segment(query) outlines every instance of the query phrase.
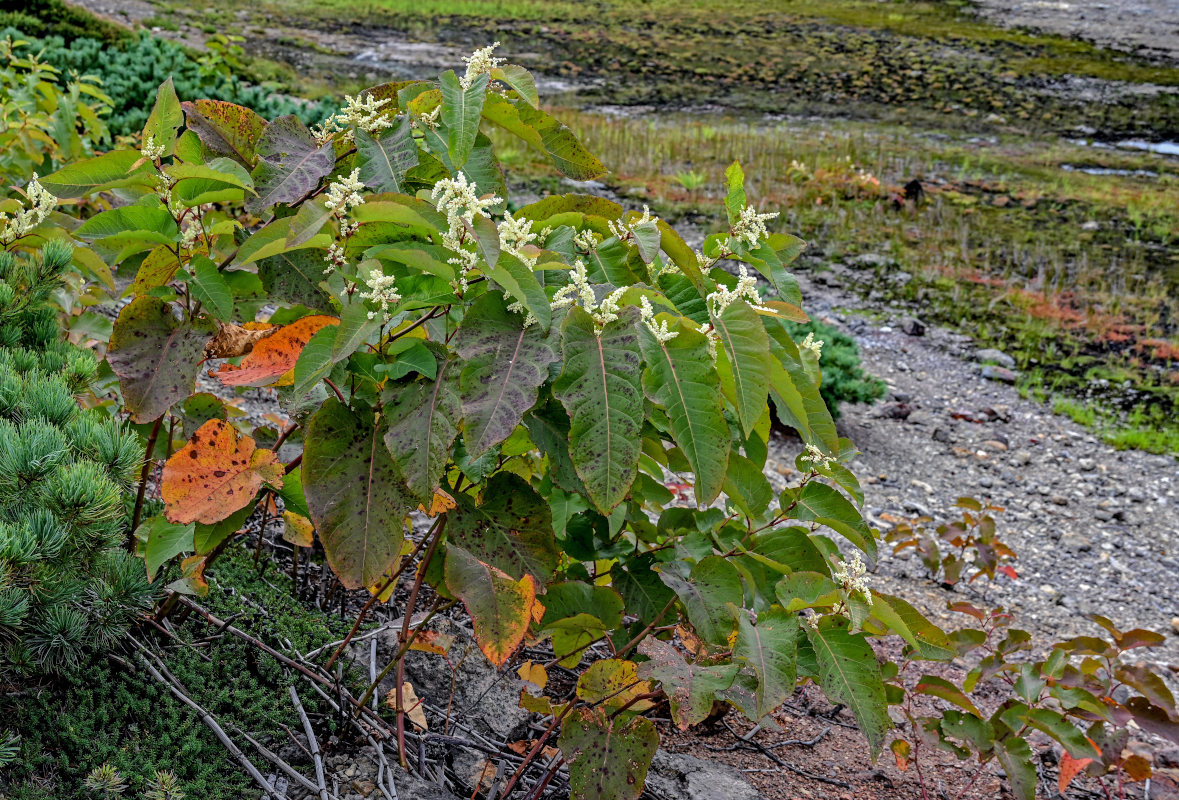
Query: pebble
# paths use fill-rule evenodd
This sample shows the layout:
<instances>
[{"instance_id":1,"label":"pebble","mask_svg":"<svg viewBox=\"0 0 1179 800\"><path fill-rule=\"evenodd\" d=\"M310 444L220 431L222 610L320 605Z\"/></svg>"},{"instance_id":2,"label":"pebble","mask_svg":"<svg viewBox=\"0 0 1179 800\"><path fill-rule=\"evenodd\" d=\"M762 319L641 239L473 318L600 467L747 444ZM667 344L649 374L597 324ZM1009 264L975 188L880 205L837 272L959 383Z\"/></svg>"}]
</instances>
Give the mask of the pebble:
<instances>
[{"instance_id":1,"label":"pebble","mask_svg":"<svg viewBox=\"0 0 1179 800\"><path fill-rule=\"evenodd\" d=\"M1177 616L1172 618L1171 622L1171 626L1172 630L1175 635L1179 636L1179 616Z\"/></svg>"}]
</instances>

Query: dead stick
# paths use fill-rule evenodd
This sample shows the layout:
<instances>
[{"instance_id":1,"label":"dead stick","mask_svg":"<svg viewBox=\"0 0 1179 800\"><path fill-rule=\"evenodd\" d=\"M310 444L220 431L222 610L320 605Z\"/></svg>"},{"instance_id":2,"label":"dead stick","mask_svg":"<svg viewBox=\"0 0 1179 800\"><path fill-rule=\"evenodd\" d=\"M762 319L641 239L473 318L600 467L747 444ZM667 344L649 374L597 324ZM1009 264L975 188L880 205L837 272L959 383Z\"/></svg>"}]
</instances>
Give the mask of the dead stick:
<instances>
[{"instance_id":1,"label":"dead stick","mask_svg":"<svg viewBox=\"0 0 1179 800\"><path fill-rule=\"evenodd\" d=\"M295 689L294 685L289 685L289 695L301 721L313 757L318 785L318 792L321 800L329 800L329 796L324 773L322 757L317 740L309 719Z\"/></svg>"}]
</instances>

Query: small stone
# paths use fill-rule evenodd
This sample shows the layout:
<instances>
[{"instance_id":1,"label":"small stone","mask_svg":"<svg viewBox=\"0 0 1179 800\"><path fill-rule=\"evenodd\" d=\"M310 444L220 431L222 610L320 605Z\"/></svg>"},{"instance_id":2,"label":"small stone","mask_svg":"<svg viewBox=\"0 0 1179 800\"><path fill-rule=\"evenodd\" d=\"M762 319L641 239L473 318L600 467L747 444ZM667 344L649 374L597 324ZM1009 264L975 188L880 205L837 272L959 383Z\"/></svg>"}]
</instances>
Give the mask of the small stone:
<instances>
[{"instance_id":1,"label":"small stone","mask_svg":"<svg viewBox=\"0 0 1179 800\"><path fill-rule=\"evenodd\" d=\"M911 482L912 485L924 491L928 494L932 494L934 491L933 487L928 483L914 478Z\"/></svg>"},{"instance_id":2,"label":"small stone","mask_svg":"<svg viewBox=\"0 0 1179 800\"><path fill-rule=\"evenodd\" d=\"M982 367L981 374L984 378L1010 384L1015 384L1019 374L1010 369L992 365L987 365Z\"/></svg>"},{"instance_id":3,"label":"small stone","mask_svg":"<svg viewBox=\"0 0 1179 800\"><path fill-rule=\"evenodd\" d=\"M987 440L982 444L987 448L999 452L1005 452L1008 450L1008 446L1003 442L996 440Z\"/></svg>"},{"instance_id":4,"label":"small stone","mask_svg":"<svg viewBox=\"0 0 1179 800\"><path fill-rule=\"evenodd\" d=\"M924 335L926 331L926 325L918 319L914 318L907 318L902 321L901 326L904 333L910 336L918 337Z\"/></svg>"},{"instance_id":5,"label":"small stone","mask_svg":"<svg viewBox=\"0 0 1179 800\"><path fill-rule=\"evenodd\" d=\"M1032 459L1031 453L1029 451L1020 449L1016 451L1012 454L1011 458L1015 465L1022 466L1029 464Z\"/></svg>"},{"instance_id":6,"label":"small stone","mask_svg":"<svg viewBox=\"0 0 1179 800\"><path fill-rule=\"evenodd\" d=\"M999 350L991 348L978 350L974 357L979 363L988 364L992 364L1009 369L1014 369L1015 365L1015 359Z\"/></svg>"},{"instance_id":7,"label":"small stone","mask_svg":"<svg viewBox=\"0 0 1179 800\"><path fill-rule=\"evenodd\" d=\"M1179 636L1179 616L1177 616L1172 618L1171 622L1171 626L1172 630L1175 635Z\"/></svg>"},{"instance_id":8,"label":"small stone","mask_svg":"<svg viewBox=\"0 0 1179 800\"><path fill-rule=\"evenodd\" d=\"M1088 472L1095 470L1097 465L1095 460L1091 458L1082 458L1078 460L1078 465L1081 470Z\"/></svg>"},{"instance_id":9,"label":"small stone","mask_svg":"<svg viewBox=\"0 0 1179 800\"><path fill-rule=\"evenodd\" d=\"M944 428L938 428L933 431L932 438L935 441L947 444L951 443L951 436L949 431Z\"/></svg>"},{"instance_id":10,"label":"small stone","mask_svg":"<svg viewBox=\"0 0 1179 800\"><path fill-rule=\"evenodd\" d=\"M1062 495L1055 495L1051 497L1051 502L1056 505L1060 506L1064 506L1068 505L1068 499Z\"/></svg>"},{"instance_id":11,"label":"small stone","mask_svg":"<svg viewBox=\"0 0 1179 800\"><path fill-rule=\"evenodd\" d=\"M1052 596L1058 592L1054 586L1048 584L1040 585L1041 592L1047 595Z\"/></svg>"},{"instance_id":12,"label":"small stone","mask_svg":"<svg viewBox=\"0 0 1179 800\"><path fill-rule=\"evenodd\" d=\"M1155 762L1159 767L1168 768L1179 768L1179 748L1174 747L1159 750L1155 755Z\"/></svg>"},{"instance_id":13,"label":"small stone","mask_svg":"<svg viewBox=\"0 0 1179 800\"><path fill-rule=\"evenodd\" d=\"M1092 548L1092 544L1087 538L1075 532L1065 532L1059 541L1060 545L1071 552L1077 553L1082 552L1089 552Z\"/></svg>"}]
</instances>

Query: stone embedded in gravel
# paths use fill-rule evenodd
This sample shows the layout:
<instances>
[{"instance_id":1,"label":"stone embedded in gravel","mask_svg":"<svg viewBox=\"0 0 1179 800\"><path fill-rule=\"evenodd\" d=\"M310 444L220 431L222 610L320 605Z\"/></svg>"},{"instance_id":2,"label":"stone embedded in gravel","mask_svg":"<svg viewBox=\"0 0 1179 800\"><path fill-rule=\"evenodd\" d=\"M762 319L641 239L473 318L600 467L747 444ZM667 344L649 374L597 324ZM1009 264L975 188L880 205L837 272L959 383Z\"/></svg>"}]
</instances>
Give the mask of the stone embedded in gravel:
<instances>
[{"instance_id":1,"label":"stone embedded in gravel","mask_svg":"<svg viewBox=\"0 0 1179 800\"><path fill-rule=\"evenodd\" d=\"M1172 630L1175 635L1179 636L1179 616L1172 618L1171 622L1171 626Z\"/></svg>"},{"instance_id":2,"label":"stone embedded in gravel","mask_svg":"<svg viewBox=\"0 0 1179 800\"><path fill-rule=\"evenodd\" d=\"M927 330L925 324L918 319L914 318L905 318L901 324L901 328L904 333L910 336L923 336Z\"/></svg>"},{"instance_id":3,"label":"stone embedded in gravel","mask_svg":"<svg viewBox=\"0 0 1179 800\"><path fill-rule=\"evenodd\" d=\"M1018 377L1018 373L1010 369L992 365L984 365L981 370L981 374L984 378L1010 384L1014 384Z\"/></svg>"},{"instance_id":4,"label":"stone embedded in gravel","mask_svg":"<svg viewBox=\"0 0 1179 800\"><path fill-rule=\"evenodd\" d=\"M991 348L987 348L978 350L975 355L975 360L980 363L985 364L992 364L1009 369L1014 369L1016 364L1014 358L1007 354L999 350Z\"/></svg>"},{"instance_id":5,"label":"stone embedded in gravel","mask_svg":"<svg viewBox=\"0 0 1179 800\"><path fill-rule=\"evenodd\" d=\"M1063 534L1059 541L1060 545L1071 552L1086 552L1092 550L1092 545L1089 539L1078 533L1069 531Z\"/></svg>"},{"instance_id":6,"label":"stone embedded in gravel","mask_svg":"<svg viewBox=\"0 0 1179 800\"><path fill-rule=\"evenodd\" d=\"M669 799L682 800L763 800L762 795L749 785L735 768L718 763L705 761L688 755L673 753L660 749L654 759L647 776L646 786L655 794Z\"/></svg>"}]
</instances>

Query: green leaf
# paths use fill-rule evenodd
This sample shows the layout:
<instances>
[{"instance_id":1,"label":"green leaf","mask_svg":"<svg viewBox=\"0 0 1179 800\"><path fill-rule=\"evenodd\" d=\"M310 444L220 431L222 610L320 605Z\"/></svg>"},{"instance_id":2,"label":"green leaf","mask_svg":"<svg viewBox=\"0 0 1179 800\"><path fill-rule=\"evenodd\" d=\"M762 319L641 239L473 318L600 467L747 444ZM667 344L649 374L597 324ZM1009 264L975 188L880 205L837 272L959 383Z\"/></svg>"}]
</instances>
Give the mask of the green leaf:
<instances>
[{"instance_id":1,"label":"green leaf","mask_svg":"<svg viewBox=\"0 0 1179 800\"><path fill-rule=\"evenodd\" d=\"M459 494L456 498L457 507L450 511L448 534L450 541L469 552L481 561L498 569L514 579L530 574L540 585L552 577L559 558L553 531L551 511L545 501L518 475L501 471L494 475L483 490L483 503L477 507L469 495Z\"/></svg>"},{"instance_id":2,"label":"green leaf","mask_svg":"<svg viewBox=\"0 0 1179 800\"><path fill-rule=\"evenodd\" d=\"M145 296L135 299L121 311L115 323L108 348L107 361L119 379L124 405L131 413L131 421L138 423L154 421L176 402L183 400L193 393L205 343L214 332L212 320L207 318L191 321L179 318L171 305L158 298Z\"/></svg>"},{"instance_id":3,"label":"green leaf","mask_svg":"<svg viewBox=\"0 0 1179 800\"><path fill-rule=\"evenodd\" d=\"M548 333L551 321L551 309L549 299L532 269L510 253L502 252L495 266L487 269L486 274L506 290L513 298L521 303L537 320L543 332Z\"/></svg>"},{"instance_id":4,"label":"green leaf","mask_svg":"<svg viewBox=\"0 0 1179 800\"><path fill-rule=\"evenodd\" d=\"M739 162L735 161L725 170L727 193L725 199L725 206L730 227L736 224L740 217L740 213L747 203L746 195L744 189L744 174Z\"/></svg>"},{"instance_id":5,"label":"green leaf","mask_svg":"<svg viewBox=\"0 0 1179 800\"><path fill-rule=\"evenodd\" d=\"M876 554L876 543L872 533L855 507L840 492L825 484L812 480L804 486L794 507L784 512L788 518L809 522L817 522L838 532L875 560Z\"/></svg>"},{"instance_id":6,"label":"green leaf","mask_svg":"<svg viewBox=\"0 0 1179 800\"><path fill-rule=\"evenodd\" d=\"M175 556L185 552L191 552L194 548L193 541L194 527L192 523L182 525L169 522L164 516L160 515L144 521L135 532L136 539L141 542L149 581L153 581L160 567Z\"/></svg>"},{"instance_id":7,"label":"green leaf","mask_svg":"<svg viewBox=\"0 0 1179 800\"><path fill-rule=\"evenodd\" d=\"M487 99L483 108L483 116L546 154L557 169L572 180L585 181L601 177L607 170L576 138L567 126L540 110L521 103L493 96Z\"/></svg>"},{"instance_id":8,"label":"green leaf","mask_svg":"<svg viewBox=\"0 0 1179 800\"><path fill-rule=\"evenodd\" d=\"M518 65L508 64L501 67L492 68L490 75L492 80L501 81L517 92L521 99L534 108L539 108L539 97L534 77L524 68Z\"/></svg>"},{"instance_id":9,"label":"green leaf","mask_svg":"<svg viewBox=\"0 0 1179 800\"><path fill-rule=\"evenodd\" d=\"M995 756L999 761L1009 781L1012 793L1018 800L1035 800L1038 779L1034 761L1035 756L1026 740L1018 737L1010 737L995 744Z\"/></svg>"},{"instance_id":10,"label":"green leaf","mask_svg":"<svg viewBox=\"0 0 1179 800\"><path fill-rule=\"evenodd\" d=\"M734 626L728 604L740 606L743 600L743 590L739 571L727 560L718 556L707 556L692 568L689 579L684 579L667 566L662 567L659 572L660 579L676 593L683 605L689 621L699 636L706 642L713 644L722 644L727 642Z\"/></svg>"},{"instance_id":11,"label":"green leaf","mask_svg":"<svg viewBox=\"0 0 1179 800\"><path fill-rule=\"evenodd\" d=\"M233 296L224 276L218 269L216 264L207 257L198 255L191 260L192 277L188 282L188 286L194 297L206 306L215 318L222 321L228 321L232 318L234 306Z\"/></svg>"},{"instance_id":12,"label":"green leaf","mask_svg":"<svg viewBox=\"0 0 1179 800\"><path fill-rule=\"evenodd\" d=\"M186 116L187 127L196 133L211 155L230 157L247 169L252 169L255 161L255 149L267 125L266 120L252 110L232 103L214 100L201 99L181 104Z\"/></svg>"},{"instance_id":13,"label":"green leaf","mask_svg":"<svg viewBox=\"0 0 1179 800\"><path fill-rule=\"evenodd\" d=\"M178 129L184 122L184 114L173 85L173 80L170 75L158 88L155 102L142 132L144 143L150 137L157 147L162 146L164 149L163 156L172 156Z\"/></svg>"},{"instance_id":14,"label":"green leaf","mask_svg":"<svg viewBox=\"0 0 1179 800\"><path fill-rule=\"evenodd\" d=\"M114 239L120 241L129 240L169 244L175 241L178 230L176 223L169 210L161 206L132 205L108 210L95 215L86 220L74 233L78 238L90 240Z\"/></svg>"},{"instance_id":15,"label":"green leaf","mask_svg":"<svg viewBox=\"0 0 1179 800\"><path fill-rule=\"evenodd\" d=\"M873 591L872 615L886 625L890 630L904 638L907 643L912 646L920 658L932 660L951 660L957 653L949 639L943 631L923 616L910 604L901 598Z\"/></svg>"},{"instance_id":16,"label":"green leaf","mask_svg":"<svg viewBox=\"0 0 1179 800\"><path fill-rule=\"evenodd\" d=\"M207 164L175 163L164 167L163 172L174 179L173 197L189 207L215 202L239 202L245 193L254 194L253 182L248 172L232 159L223 157L212 160Z\"/></svg>"},{"instance_id":17,"label":"green leaf","mask_svg":"<svg viewBox=\"0 0 1179 800\"><path fill-rule=\"evenodd\" d=\"M677 336L661 343L644 325L639 327L640 343L647 367L643 375L643 386L648 398L667 412L672 436L686 458L695 476L694 495L698 504L709 504L717 497L724 483L730 454L731 434L723 413L723 402L718 377L708 353L706 336L681 321L673 328ZM668 315L660 315L657 320L668 319Z\"/></svg>"},{"instance_id":18,"label":"green leaf","mask_svg":"<svg viewBox=\"0 0 1179 800\"><path fill-rule=\"evenodd\" d=\"M573 307L563 326L563 371L553 386L553 395L561 401L571 417L571 437L570 456L592 502L606 516L625 498L636 476L644 411L640 385L641 357L635 323L639 311L632 307L622 308L619 319L606 325L599 335L595 331L595 321L581 308Z\"/></svg>"},{"instance_id":19,"label":"green leaf","mask_svg":"<svg viewBox=\"0 0 1179 800\"><path fill-rule=\"evenodd\" d=\"M296 305L303 305L315 310L331 312L332 307L327 294L319 285L325 265L321 252L312 250L296 250L261 259L257 265L258 276L269 298ZM313 203L306 203L301 208L315 207Z\"/></svg>"},{"instance_id":20,"label":"green leaf","mask_svg":"<svg viewBox=\"0 0 1179 800\"><path fill-rule=\"evenodd\" d=\"M733 656L747 664L757 677L756 702L756 718L760 719L772 713L792 695L796 686L798 616L776 607L759 615L755 626L743 610L735 608L738 630Z\"/></svg>"},{"instance_id":21,"label":"green leaf","mask_svg":"<svg viewBox=\"0 0 1179 800\"><path fill-rule=\"evenodd\" d=\"M740 668L737 664L706 666L687 662L672 644L649 637L640 643L638 650L651 660L639 664L640 677L659 681L668 697L671 708L672 719L682 731L702 721L710 714L718 693L730 688Z\"/></svg>"},{"instance_id":22,"label":"green leaf","mask_svg":"<svg viewBox=\"0 0 1179 800\"><path fill-rule=\"evenodd\" d=\"M818 682L831 702L841 703L851 710L869 743L873 761L877 758L882 748L887 731L891 727L880 669L873 651L864 634L851 634L843 618L826 616L820 619L816 630L808 625L803 627L813 648L818 666Z\"/></svg>"},{"instance_id":23,"label":"green leaf","mask_svg":"<svg viewBox=\"0 0 1179 800\"><path fill-rule=\"evenodd\" d=\"M475 458L508 437L520 423L524 414L536 403L537 389L548 378L548 365L558 359L552 342L536 325L525 329L519 316L507 310L505 299L497 292L489 292L473 302L455 338L455 349L466 362L460 377L460 387L465 424L464 441L471 457Z\"/></svg>"},{"instance_id":24,"label":"green leaf","mask_svg":"<svg viewBox=\"0 0 1179 800\"><path fill-rule=\"evenodd\" d=\"M833 454L839 452L839 439L834 422L814 380L808 375L800 360L798 349L780 318L763 316L762 321L768 333L773 354L771 378L776 409L781 422L799 431L803 440Z\"/></svg>"},{"instance_id":25,"label":"green leaf","mask_svg":"<svg viewBox=\"0 0 1179 800\"><path fill-rule=\"evenodd\" d=\"M418 164L418 148L413 138L411 121L408 115L399 115L391 128L379 132L374 136L362 130L356 130L357 166L360 170L359 178L367 186L377 192L405 192L403 180L406 172Z\"/></svg>"},{"instance_id":26,"label":"green leaf","mask_svg":"<svg viewBox=\"0 0 1179 800\"><path fill-rule=\"evenodd\" d=\"M476 641L484 654L497 667L502 667L521 643L532 619L535 602L535 584L531 575L525 575L517 582L500 571L482 562L459 546L449 545L446 550L445 563L445 583L450 592L461 599L472 619Z\"/></svg>"},{"instance_id":27,"label":"green leaf","mask_svg":"<svg viewBox=\"0 0 1179 800\"><path fill-rule=\"evenodd\" d=\"M480 74L473 79L469 88L463 89L454 71L448 70L440 76L440 87L443 98L441 117L448 131L448 152L454 173L460 171L466 162L474 145L479 126L489 78L488 74Z\"/></svg>"},{"instance_id":28,"label":"green leaf","mask_svg":"<svg viewBox=\"0 0 1179 800\"><path fill-rule=\"evenodd\" d=\"M1101 754L1088 739L1085 734L1058 712L1043 708L1034 708L1027 713L1026 720L1029 725L1045 733L1064 747L1073 758L1100 758Z\"/></svg>"},{"instance_id":29,"label":"green leaf","mask_svg":"<svg viewBox=\"0 0 1179 800\"><path fill-rule=\"evenodd\" d=\"M389 425L384 442L406 478L408 487L418 501L428 506L450 456L450 448L458 434L458 427L461 420L461 401L458 389L458 376L462 364L455 359L446 360L438 358L436 380L419 381L403 386L394 387L385 398L384 412Z\"/></svg>"},{"instance_id":30,"label":"green leaf","mask_svg":"<svg viewBox=\"0 0 1179 800\"><path fill-rule=\"evenodd\" d=\"M542 630L557 621L581 613L587 614L598 620L606 630L613 630L622 624L624 605L621 595L613 588L594 585L580 581L569 581L554 584L548 587L542 601L546 611L540 623Z\"/></svg>"},{"instance_id":31,"label":"green leaf","mask_svg":"<svg viewBox=\"0 0 1179 800\"><path fill-rule=\"evenodd\" d=\"M250 503L220 522L209 524L196 523L193 544L196 553L204 555L209 553L226 539L241 529L246 520L255 508L255 503Z\"/></svg>"},{"instance_id":32,"label":"green leaf","mask_svg":"<svg viewBox=\"0 0 1179 800\"><path fill-rule=\"evenodd\" d=\"M326 326L313 334L299 355L294 371L294 386L292 392L295 397L301 398L318 382L329 375L333 365L332 350L337 333L338 326Z\"/></svg>"},{"instance_id":33,"label":"green leaf","mask_svg":"<svg viewBox=\"0 0 1179 800\"><path fill-rule=\"evenodd\" d=\"M313 192L323 178L330 174L336 162L331 142L320 146L303 123L292 114L275 119L266 127L257 143L258 164L251 173L258 196L247 201L247 210L259 214L279 203L295 203Z\"/></svg>"},{"instance_id":34,"label":"green leaf","mask_svg":"<svg viewBox=\"0 0 1179 800\"><path fill-rule=\"evenodd\" d=\"M775 586L775 594L781 604L789 611L797 611L802 609L829 606L838 601L839 597L837 585L824 573L798 570L785 576Z\"/></svg>"},{"instance_id":35,"label":"green leaf","mask_svg":"<svg viewBox=\"0 0 1179 800\"><path fill-rule=\"evenodd\" d=\"M743 300L736 300L727 306L718 317L712 317L712 323L720 341L718 368L726 395L733 399L745 438L749 436L762 416L766 407L770 383L771 362L768 337L758 314Z\"/></svg>"},{"instance_id":36,"label":"green leaf","mask_svg":"<svg viewBox=\"0 0 1179 800\"><path fill-rule=\"evenodd\" d=\"M642 794L647 772L659 745L659 735L653 723L640 716L627 721L622 718L609 718L604 711L594 708L579 708L574 711L562 726L558 746L569 765L571 792L571 800L636 800Z\"/></svg>"},{"instance_id":37,"label":"green leaf","mask_svg":"<svg viewBox=\"0 0 1179 800\"><path fill-rule=\"evenodd\" d=\"M136 163L142 160L140 153L134 150L114 150L93 158L71 163L51 174L40 179L41 186L60 198L75 198L101 191L141 182L154 181L154 168L146 162L135 168Z\"/></svg>"},{"instance_id":38,"label":"green leaf","mask_svg":"<svg viewBox=\"0 0 1179 800\"><path fill-rule=\"evenodd\" d=\"M537 405L524 419L531 438L538 448L548 459L548 475L555 485L567 492L584 495L585 489L573 466L569 453L569 436L570 424L569 417L560 403L550 396Z\"/></svg>"},{"instance_id":39,"label":"green leaf","mask_svg":"<svg viewBox=\"0 0 1179 800\"><path fill-rule=\"evenodd\" d=\"M384 430L368 413L353 412L333 397L312 417L307 429L303 465L303 486L307 503L331 568L344 586L351 589L374 586L399 558L404 532L403 518L416 504L409 496L399 469L382 442Z\"/></svg>"},{"instance_id":40,"label":"green leaf","mask_svg":"<svg viewBox=\"0 0 1179 800\"><path fill-rule=\"evenodd\" d=\"M773 498L773 490L760 467L748 458L737 453L732 453L729 458L728 469L724 481L724 490L730 501L749 517L756 518L765 512Z\"/></svg>"},{"instance_id":41,"label":"green leaf","mask_svg":"<svg viewBox=\"0 0 1179 800\"><path fill-rule=\"evenodd\" d=\"M651 624L675 596L674 592L661 581L658 573L651 569L653 562L651 556L641 556L626 562L624 570L621 565L616 565L611 574L613 586L622 596L630 613L635 614L644 625Z\"/></svg>"}]
</instances>

